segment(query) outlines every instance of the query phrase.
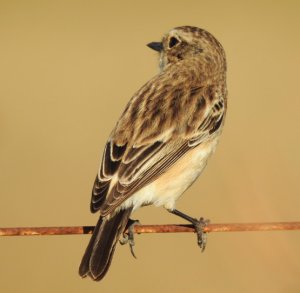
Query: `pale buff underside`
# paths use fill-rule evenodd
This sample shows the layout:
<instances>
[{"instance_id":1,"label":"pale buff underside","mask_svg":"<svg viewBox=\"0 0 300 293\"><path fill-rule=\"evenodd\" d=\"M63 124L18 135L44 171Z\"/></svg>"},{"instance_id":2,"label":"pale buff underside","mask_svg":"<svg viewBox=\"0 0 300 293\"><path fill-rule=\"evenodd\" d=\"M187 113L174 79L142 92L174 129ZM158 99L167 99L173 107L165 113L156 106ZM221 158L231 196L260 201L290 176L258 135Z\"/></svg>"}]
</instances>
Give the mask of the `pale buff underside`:
<instances>
[{"instance_id":1,"label":"pale buff underside","mask_svg":"<svg viewBox=\"0 0 300 293\"><path fill-rule=\"evenodd\" d=\"M158 179L141 189L125 201L117 210L129 208L133 206L133 211L144 205L153 204L157 206L162 206L169 210L173 210L175 207L175 202L184 192L197 178L199 176L206 165L207 160L214 151L216 147L218 139L216 137L214 140L201 144L188 152L179 160L168 171L161 175Z\"/></svg>"}]
</instances>

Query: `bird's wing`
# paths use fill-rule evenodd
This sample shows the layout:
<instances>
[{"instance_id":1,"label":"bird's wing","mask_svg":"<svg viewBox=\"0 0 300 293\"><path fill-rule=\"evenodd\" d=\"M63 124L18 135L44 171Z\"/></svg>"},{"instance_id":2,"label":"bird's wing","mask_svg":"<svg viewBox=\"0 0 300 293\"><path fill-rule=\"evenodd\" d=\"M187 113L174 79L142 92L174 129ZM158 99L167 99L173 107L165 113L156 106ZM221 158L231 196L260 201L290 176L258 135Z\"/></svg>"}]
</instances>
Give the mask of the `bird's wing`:
<instances>
[{"instance_id":1,"label":"bird's wing","mask_svg":"<svg viewBox=\"0 0 300 293\"><path fill-rule=\"evenodd\" d=\"M214 90L202 87L198 87L191 90L188 94L189 96L178 96L178 101L187 100L190 102L189 108L194 108L188 113L183 113L183 115L189 117L184 121L178 121L173 125L166 123L165 127L158 128L152 124L156 122L156 117L151 116L151 121L147 121L145 117L143 124L148 123L148 128L141 132L138 131L142 126L132 123L131 128L132 132L127 139L122 138L118 142L118 131L114 131L105 148L101 165L94 184L91 203L91 211L95 212L99 210L103 216L107 215L116 209L123 202L140 189L152 182L169 169L183 156L190 150L201 143L210 139L218 130L222 124L226 106L222 96L216 97ZM180 95L181 91L176 90L169 94L173 95L173 105L170 106L170 110L177 106L174 103L177 103L174 95ZM128 112L136 110L131 104L125 111L123 117ZM122 118L120 124L116 126L117 130L122 128ZM148 107L148 112L154 111L149 104ZM143 117L143 113L139 111L139 117ZM169 116L175 114L168 112ZM177 116L180 115L177 108ZM147 139L141 139L141 137L147 137ZM178 134L180 128L182 133Z\"/></svg>"}]
</instances>

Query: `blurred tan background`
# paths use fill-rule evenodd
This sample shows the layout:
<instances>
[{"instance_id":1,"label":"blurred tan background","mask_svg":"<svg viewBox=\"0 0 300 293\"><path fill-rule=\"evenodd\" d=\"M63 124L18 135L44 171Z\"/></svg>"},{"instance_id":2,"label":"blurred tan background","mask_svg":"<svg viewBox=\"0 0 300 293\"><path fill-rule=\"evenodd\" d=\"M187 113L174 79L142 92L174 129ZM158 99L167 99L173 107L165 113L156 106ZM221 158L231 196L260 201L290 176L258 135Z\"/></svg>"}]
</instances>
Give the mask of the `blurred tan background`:
<instances>
[{"instance_id":1,"label":"blurred tan background","mask_svg":"<svg viewBox=\"0 0 300 293\"><path fill-rule=\"evenodd\" d=\"M109 134L132 94L158 71L157 56L145 46L148 42L160 40L161 36L171 28L181 25L193 25L207 29L219 39L227 52L228 66L229 109L224 132L217 150L200 179L179 201L177 207L191 215L208 217L214 223L230 222L293 221L300 220L300 193L299 182L300 160L299 73L300 57L299 22L300 1L74 1L2 1L0 3L0 173L0 227L21 226L94 225L98 216L89 213L90 193L104 145ZM206 252L201 254L196 244L195 234L136 235L136 260L130 255L128 247L118 246L110 271L105 279L99 283L80 279L77 273L79 263L90 236L14 237L0 239L0 292L207 292L300 292L300 232L210 233ZM146 224L183 222L162 209L147 207L135 213L134 217Z\"/></svg>"}]
</instances>

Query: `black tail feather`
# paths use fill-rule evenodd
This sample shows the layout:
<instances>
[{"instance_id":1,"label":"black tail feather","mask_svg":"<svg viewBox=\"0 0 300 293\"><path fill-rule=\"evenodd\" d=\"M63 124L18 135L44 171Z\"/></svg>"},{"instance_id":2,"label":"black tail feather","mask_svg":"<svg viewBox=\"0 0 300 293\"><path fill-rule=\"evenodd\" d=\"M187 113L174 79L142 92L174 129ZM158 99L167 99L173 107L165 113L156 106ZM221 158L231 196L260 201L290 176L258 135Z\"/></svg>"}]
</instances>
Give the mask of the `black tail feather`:
<instances>
[{"instance_id":1,"label":"black tail feather","mask_svg":"<svg viewBox=\"0 0 300 293\"><path fill-rule=\"evenodd\" d=\"M79 275L82 277L86 277L89 273L90 269L89 268L89 264L92 252L93 252L93 246L94 248L96 238L99 233L100 228L102 223L102 218L101 215L97 223L97 224L94 229L92 236L87 247L84 255L81 262L79 269Z\"/></svg>"},{"instance_id":2,"label":"black tail feather","mask_svg":"<svg viewBox=\"0 0 300 293\"><path fill-rule=\"evenodd\" d=\"M127 224L132 209L128 209L126 210L122 210L113 216L108 220L100 216L100 217L94 231L81 262L80 266L79 271L80 276L84 277L89 276L93 279L99 281L104 277L110 265L117 241L119 240L121 234L124 230Z\"/></svg>"}]
</instances>

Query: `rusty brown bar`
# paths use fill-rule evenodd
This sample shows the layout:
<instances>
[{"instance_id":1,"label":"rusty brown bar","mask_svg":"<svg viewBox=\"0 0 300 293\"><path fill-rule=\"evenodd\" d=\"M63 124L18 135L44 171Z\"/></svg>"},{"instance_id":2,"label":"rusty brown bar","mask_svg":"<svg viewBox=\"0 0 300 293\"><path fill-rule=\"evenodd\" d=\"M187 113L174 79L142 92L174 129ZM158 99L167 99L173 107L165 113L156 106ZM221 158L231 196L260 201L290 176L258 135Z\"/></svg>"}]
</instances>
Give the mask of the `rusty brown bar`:
<instances>
[{"instance_id":1,"label":"rusty brown bar","mask_svg":"<svg viewBox=\"0 0 300 293\"><path fill-rule=\"evenodd\" d=\"M254 231L269 231L292 230L300 230L300 222L273 222L269 223L239 223L217 224L208 224L203 231L208 232L231 232ZM0 236L26 236L49 235L62 235L91 234L95 226L71 226L69 227L26 227L4 228L0 228ZM195 231L192 225L182 225L171 224L167 225L138 225L134 226L135 233L170 233L191 232L195 232Z\"/></svg>"}]
</instances>

